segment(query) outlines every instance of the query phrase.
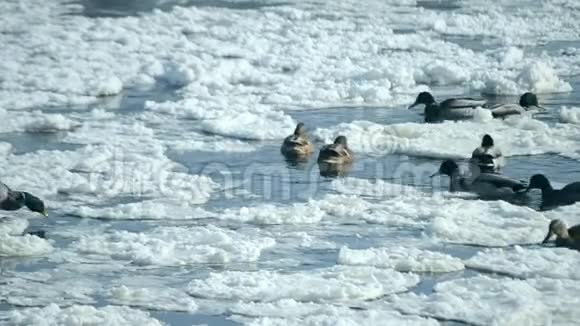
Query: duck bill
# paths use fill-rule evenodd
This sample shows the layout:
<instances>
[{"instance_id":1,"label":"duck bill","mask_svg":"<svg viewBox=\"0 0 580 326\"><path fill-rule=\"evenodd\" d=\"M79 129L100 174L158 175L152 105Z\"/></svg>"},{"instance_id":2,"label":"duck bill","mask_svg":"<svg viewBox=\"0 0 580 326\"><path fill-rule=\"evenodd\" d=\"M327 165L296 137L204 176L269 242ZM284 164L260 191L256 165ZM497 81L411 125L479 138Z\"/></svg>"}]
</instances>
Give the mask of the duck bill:
<instances>
[{"instance_id":1,"label":"duck bill","mask_svg":"<svg viewBox=\"0 0 580 326\"><path fill-rule=\"evenodd\" d=\"M550 239L552 235L552 233L553 232L549 231L544 239L543 238L542 244L546 244Z\"/></svg>"},{"instance_id":2,"label":"duck bill","mask_svg":"<svg viewBox=\"0 0 580 326\"><path fill-rule=\"evenodd\" d=\"M414 102L416 103L414 103L407 108L410 109L411 109L419 105L421 103Z\"/></svg>"},{"instance_id":3,"label":"duck bill","mask_svg":"<svg viewBox=\"0 0 580 326\"><path fill-rule=\"evenodd\" d=\"M436 172L429 177L431 178L435 178L433 177L440 176L442 173L440 171L438 171Z\"/></svg>"},{"instance_id":4,"label":"duck bill","mask_svg":"<svg viewBox=\"0 0 580 326\"><path fill-rule=\"evenodd\" d=\"M48 217L48 212L47 211L43 211L42 213L41 211L41 215L45 216L43 217Z\"/></svg>"}]
</instances>

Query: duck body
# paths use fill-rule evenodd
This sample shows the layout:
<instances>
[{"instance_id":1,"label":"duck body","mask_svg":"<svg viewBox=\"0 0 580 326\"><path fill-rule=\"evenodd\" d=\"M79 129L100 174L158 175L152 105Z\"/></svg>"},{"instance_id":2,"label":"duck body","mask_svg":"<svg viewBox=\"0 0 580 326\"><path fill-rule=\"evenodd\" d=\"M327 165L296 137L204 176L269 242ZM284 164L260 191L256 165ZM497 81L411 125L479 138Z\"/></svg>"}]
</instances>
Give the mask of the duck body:
<instances>
[{"instance_id":1,"label":"duck body","mask_svg":"<svg viewBox=\"0 0 580 326\"><path fill-rule=\"evenodd\" d=\"M353 154L347 144L346 137L342 136L338 136L335 140L333 144L329 144L322 147L319 153L317 163L343 164L347 164L352 163L353 159Z\"/></svg>"},{"instance_id":2,"label":"duck body","mask_svg":"<svg viewBox=\"0 0 580 326\"><path fill-rule=\"evenodd\" d=\"M447 99L438 104L429 92L421 92L417 97L414 103L408 108L410 109L421 104L425 104L424 116L425 114L425 122L437 122L447 120L456 120L469 119L473 117L475 108L480 107L486 104L486 100L478 98L453 98Z\"/></svg>"},{"instance_id":3,"label":"duck body","mask_svg":"<svg viewBox=\"0 0 580 326\"><path fill-rule=\"evenodd\" d=\"M287 157L292 158L304 158L312 154L313 150L313 146L308 137L303 123L299 123L296 128L293 134L285 138L280 149L282 154Z\"/></svg>"},{"instance_id":4,"label":"duck body","mask_svg":"<svg viewBox=\"0 0 580 326\"><path fill-rule=\"evenodd\" d=\"M477 147L473 152L470 161L470 170L473 176L480 173L499 173L502 167L505 166L505 160L501 151L499 148L495 147L493 138L488 133L482 137L481 146Z\"/></svg>"},{"instance_id":5,"label":"duck body","mask_svg":"<svg viewBox=\"0 0 580 326\"><path fill-rule=\"evenodd\" d=\"M546 110L541 106L540 106L536 95L530 92L526 92L521 96L518 104L513 103L499 104L489 107L491 111L494 118L504 118L513 115L519 115L523 114L527 112L541 112Z\"/></svg>"},{"instance_id":6,"label":"duck body","mask_svg":"<svg viewBox=\"0 0 580 326\"><path fill-rule=\"evenodd\" d=\"M37 197L27 192L15 191L11 190L8 186L1 182L0 183L0 210L11 211L15 211L25 207L29 208L32 212L37 212L45 216L47 216L46 210L43 202Z\"/></svg>"},{"instance_id":7,"label":"duck body","mask_svg":"<svg viewBox=\"0 0 580 326\"><path fill-rule=\"evenodd\" d=\"M579 201L580 201L580 182L575 182L567 185L561 189L553 189L548 179L543 174L537 174L531 177L528 187L528 190L535 189L540 189L542 194L542 202L541 209L546 209L561 206L571 205Z\"/></svg>"},{"instance_id":8,"label":"duck body","mask_svg":"<svg viewBox=\"0 0 580 326\"><path fill-rule=\"evenodd\" d=\"M555 243L556 247L566 247L571 249L580 250L580 225L576 225L569 228L567 226L563 221L559 219L555 219L550 222L549 229L547 234L542 243L543 244L547 243L554 234L556 236Z\"/></svg>"},{"instance_id":9,"label":"duck body","mask_svg":"<svg viewBox=\"0 0 580 326\"><path fill-rule=\"evenodd\" d=\"M446 175L450 177L450 182L449 191L454 192L461 191L474 193L483 198L498 198L507 197L523 193L527 187L521 182L512 179L506 176L496 173L481 173L474 177L467 177L462 174L457 164L452 160L447 160L442 163L438 172L433 175Z\"/></svg>"}]
</instances>

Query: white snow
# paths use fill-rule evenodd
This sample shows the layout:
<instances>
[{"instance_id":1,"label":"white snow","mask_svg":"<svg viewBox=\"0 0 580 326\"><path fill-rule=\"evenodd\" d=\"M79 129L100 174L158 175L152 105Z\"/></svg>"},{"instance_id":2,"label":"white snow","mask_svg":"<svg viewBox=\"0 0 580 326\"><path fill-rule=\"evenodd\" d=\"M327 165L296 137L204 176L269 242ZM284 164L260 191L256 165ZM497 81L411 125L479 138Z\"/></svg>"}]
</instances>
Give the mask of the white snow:
<instances>
[{"instance_id":1,"label":"white snow","mask_svg":"<svg viewBox=\"0 0 580 326\"><path fill-rule=\"evenodd\" d=\"M404 274L391 270L384 270L371 267L348 267L342 266L333 268L291 273L287 274L263 270L252 272L245 272L227 271L220 273L211 273L208 278L191 281L187 289L190 294L204 298L267 302L290 298L302 302L343 302L347 301L375 299L385 295L406 290L418 283L419 277L412 274Z\"/></svg>"},{"instance_id":2,"label":"white snow","mask_svg":"<svg viewBox=\"0 0 580 326\"><path fill-rule=\"evenodd\" d=\"M399 247L388 248L373 248L358 250L342 247L339 252L338 263L343 265L360 266L374 266L384 268L390 268L402 272L450 272L464 269L464 265L461 259L445 254L431 251L408 247Z\"/></svg>"},{"instance_id":3,"label":"white snow","mask_svg":"<svg viewBox=\"0 0 580 326\"><path fill-rule=\"evenodd\" d=\"M257 260L263 250L274 245L275 241L270 238L251 238L235 232L210 226L208 227L159 227L146 232L115 231L108 234L87 236L82 237L72 245L72 249L82 255L92 255L130 262L137 265L158 265L165 266L214 263L215 264L225 264L235 262L251 262Z\"/></svg>"},{"instance_id":4,"label":"white snow","mask_svg":"<svg viewBox=\"0 0 580 326\"><path fill-rule=\"evenodd\" d=\"M121 326L130 325L159 326L164 325L154 318L150 317L149 313L134 309L122 306L107 306L98 308L92 306L78 305L62 308L55 304L51 304L41 308L31 308L19 310L15 310L10 313L8 321L13 325L66 326L95 325L102 325Z\"/></svg>"}]
</instances>

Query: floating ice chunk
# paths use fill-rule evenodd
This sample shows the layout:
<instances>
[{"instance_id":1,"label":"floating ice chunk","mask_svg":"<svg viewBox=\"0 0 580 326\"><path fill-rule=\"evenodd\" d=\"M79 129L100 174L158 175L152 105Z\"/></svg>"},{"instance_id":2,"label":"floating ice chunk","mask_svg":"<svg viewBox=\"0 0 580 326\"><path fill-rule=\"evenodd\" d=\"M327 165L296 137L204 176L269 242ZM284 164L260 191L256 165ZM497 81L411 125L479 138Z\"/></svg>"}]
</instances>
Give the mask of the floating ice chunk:
<instances>
[{"instance_id":1,"label":"floating ice chunk","mask_svg":"<svg viewBox=\"0 0 580 326\"><path fill-rule=\"evenodd\" d=\"M543 303L542 294L527 282L522 280L504 279L498 279L485 276L478 276L470 278L465 278L439 283L434 287L434 292L429 295L419 295L412 293L396 295L390 299L394 307L406 314L412 314L476 325L546 325L550 317L547 307Z\"/></svg>"},{"instance_id":2,"label":"floating ice chunk","mask_svg":"<svg viewBox=\"0 0 580 326\"><path fill-rule=\"evenodd\" d=\"M577 279L571 280L549 279L543 278L529 279L528 283L542 293L542 301L550 310L548 318L550 319L551 325L573 325L580 319L580 312L575 308L580 301L578 294L580 290L580 286Z\"/></svg>"},{"instance_id":3,"label":"floating ice chunk","mask_svg":"<svg viewBox=\"0 0 580 326\"><path fill-rule=\"evenodd\" d=\"M371 180L354 178L352 177L346 177L348 178L336 179L331 182L331 187L338 192L350 195L369 196L381 198L399 196L406 194L417 194L418 192L417 188L400 184L392 183L377 179L372 182Z\"/></svg>"},{"instance_id":4,"label":"floating ice chunk","mask_svg":"<svg viewBox=\"0 0 580 326\"><path fill-rule=\"evenodd\" d=\"M29 225L28 221L25 219L14 218L16 219L0 218L0 257L36 256L41 256L50 253L53 249L51 242L33 235L26 234L22 234Z\"/></svg>"},{"instance_id":5,"label":"floating ice chunk","mask_svg":"<svg viewBox=\"0 0 580 326\"><path fill-rule=\"evenodd\" d=\"M7 155L11 152L12 148L12 144L5 142L0 142L0 155L3 156Z\"/></svg>"},{"instance_id":6,"label":"floating ice chunk","mask_svg":"<svg viewBox=\"0 0 580 326\"><path fill-rule=\"evenodd\" d=\"M517 47L511 46L506 49L500 53L499 57L499 61L500 65L506 68L512 68L518 66L522 61L524 57L524 51Z\"/></svg>"},{"instance_id":7,"label":"floating ice chunk","mask_svg":"<svg viewBox=\"0 0 580 326\"><path fill-rule=\"evenodd\" d=\"M345 325L358 326L376 325L395 326L403 325L428 326L435 326L440 324L436 320L432 319L415 316L407 316L395 311L378 309L374 310L355 310L348 307L340 307L328 305L312 305L310 313L298 316L280 317L271 316L258 318L251 320L244 320L246 325L257 326L284 326L288 325L297 326ZM280 303L286 303L290 306L279 304L276 305L280 311L289 310L294 312L297 307L287 301L283 301ZM297 305L307 305L302 302Z\"/></svg>"},{"instance_id":8,"label":"floating ice chunk","mask_svg":"<svg viewBox=\"0 0 580 326\"><path fill-rule=\"evenodd\" d=\"M580 253L576 251L565 248L526 248L517 247L508 249L490 249L480 252L476 255L465 262L468 267L491 272L506 274L514 277L523 278L539 277L558 278L566 278L580 280Z\"/></svg>"},{"instance_id":9,"label":"floating ice chunk","mask_svg":"<svg viewBox=\"0 0 580 326\"><path fill-rule=\"evenodd\" d=\"M51 133L61 131L67 131L72 129L78 126L78 123L75 122L64 116L60 114L38 114L34 119L24 126L25 131L29 132L38 133Z\"/></svg>"},{"instance_id":10,"label":"floating ice chunk","mask_svg":"<svg viewBox=\"0 0 580 326\"><path fill-rule=\"evenodd\" d=\"M501 95L520 95L525 92L530 91L538 94L549 93L559 93L568 92L572 90L571 84L560 79L558 75L550 65L541 61L537 61L526 65L518 75L514 78L509 74L502 72L488 73L485 83L485 88L484 92L488 94Z\"/></svg>"},{"instance_id":11,"label":"floating ice chunk","mask_svg":"<svg viewBox=\"0 0 580 326\"><path fill-rule=\"evenodd\" d=\"M572 90L571 84L561 80L553 69L553 68L544 62L534 62L534 63L527 65L518 76L517 79L518 84L522 85L524 89L530 90L535 93L555 93L568 92Z\"/></svg>"},{"instance_id":12,"label":"floating ice chunk","mask_svg":"<svg viewBox=\"0 0 580 326\"><path fill-rule=\"evenodd\" d=\"M101 80L99 80L97 85L95 85L95 89L94 96L109 96L118 94L122 91L123 87L123 82L118 77L114 76L110 76Z\"/></svg>"},{"instance_id":13,"label":"floating ice chunk","mask_svg":"<svg viewBox=\"0 0 580 326\"><path fill-rule=\"evenodd\" d=\"M190 83L195 80L197 74L190 68L182 64L172 63L165 65L163 75L157 77L162 79L166 82L176 87L181 87L186 85Z\"/></svg>"},{"instance_id":14,"label":"floating ice chunk","mask_svg":"<svg viewBox=\"0 0 580 326\"><path fill-rule=\"evenodd\" d=\"M207 218L214 215L198 207L193 208L183 204L159 200L151 200L135 203L121 204L110 207L95 208L84 206L74 207L70 209L63 209L69 214L80 217L103 219L145 220L148 219L154 220L158 219L169 220L183 220Z\"/></svg>"},{"instance_id":15,"label":"floating ice chunk","mask_svg":"<svg viewBox=\"0 0 580 326\"><path fill-rule=\"evenodd\" d=\"M110 303L135 307L142 307L148 309L170 311L175 311L192 312L196 311L198 307L193 298L181 290L170 288L153 288L143 287L137 288L121 285L109 289Z\"/></svg>"},{"instance_id":16,"label":"floating ice chunk","mask_svg":"<svg viewBox=\"0 0 580 326\"><path fill-rule=\"evenodd\" d=\"M427 65L424 69L427 80L418 80L418 81L436 85L456 85L465 82L471 78L470 73L468 70L455 64L451 64L448 62L443 63L441 62L435 62Z\"/></svg>"},{"instance_id":17,"label":"floating ice chunk","mask_svg":"<svg viewBox=\"0 0 580 326\"><path fill-rule=\"evenodd\" d=\"M203 130L220 135L242 139L264 140L271 139L282 139L292 133L295 123L291 117L279 111L271 111L260 114L249 112L226 114L215 119L210 119L202 121L201 126Z\"/></svg>"},{"instance_id":18,"label":"floating ice chunk","mask_svg":"<svg viewBox=\"0 0 580 326\"><path fill-rule=\"evenodd\" d=\"M547 221L539 212L527 207L516 206L503 201L486 202L477 200L470 201L454 199L436 208L435 216L429 228L433 236L446 242L490 246L506 246L516 244L538 243L542 240L546 230Z\"/></svg>"},{"instance_id":19,"label":"floating ice chunk","mask_svg":"<svg viewBox=\"0 0 580 326\"><path fill-rule=\"evenodd\" d=\"M560 109L559 114L559 118L561 122L566 123L576 124L580 124L580 108L575 107L571 107L569 108L564 106Z\"/></svg>"},{"instance_id":20,"label":"floating ice chunk","mask_svg":"<svg viewBox=\"0 0 580 326\"><path fill-rule=\"evenodd\" d=\"M0 234L19 235L30 225L27 219L17 218L8 218L4 217L0 219Z\"/></svg>"},{"instance_id":21,"label":"floating ice chunk","mask_svg":"<svg viewBox=\"0 0 580 326\"><path fill-rule=\"evenodd\" d=\"M8 321L12 325L67 326L94 325L127 326L125 325L159 326L164 325L152 317L146 312L121 306L107 306L98 308L91 306L75 305L65 308L61 308L54 303L42 308L31 308L19 310L15 310L10 313Z\"/></svg>"},{"instance_id":22,"label":"floating ice chunk","mask_svg":"<svg viewBox=\"0 0 580 326\"><path fill-rule=\"evenodd\" d=\"M52 275L38 272L34 273L18 272L13 272L4 277L3 282L0 286L0 299L9 304L19 306L38 306L47 305L52 303L62 305L69 305L73 303L84 304L90 304L94 303L93 295L100 289L100 284L90 279L79 277L77 272L75 275L59 270L63 275L56 273Z\"/></svg>"},{"instance_id":23,"label":"floating ice chunk","mask_svg":"<svg viewBox=\"0 0 580 326\"><path fill-rule=\"evenodd\" d=\"M36 236L27 234L18 236L0 233L0 257L34 256L41 256L49 253L54 250L50 242Z\"/></svg>"},{"instance_id":24,"label":"floating ice chunk","mask_svg":"<svg viewBox=\"0 0 580 326\"><path fill-rule=\"evenodd\" d=\"M346 247L341 247L338 257L338 263L343 265L362 266L372 266L384 268L390 268L402 272L448 272L462 270L464 266L461 260L446 254L431 251L408 247L376 248L357 250Z\"/></svg>"},{"instance_id":25,"label":"floating ice chunk","mask_svg":"<svg viewBox=\"0 0 580 326\"><path fill-rule=\"evenodd\" d=\"M258 224L312 224L320 222L327 214L314 204L294 204L290 207L279 207L269 204L253 207L243 207L238 210L231 209L227 209L218 215L219 219L233 220L242 222Z\"/></svg>"},{"instance_id":26,"label":"floating ice chunk","mask_svg":"<svg viewBox=\"0 0 580 326\"><path fill-rule=\"evenodd\" d=\"M275 241L270 238L259 238L245 236L237 232L211 226L207 227L163 227L155 228L147 232L135 233L124 231L116 231L108 234L100 235L83 236L77 242L72 245L72 249L78 253L109 257L113 259L128 261L140 265L161 265L165 266L209 263L224 264L235 262L252 262L258 260L262 251L274 245Z\"/></svg>"},{"instance_id":27,"label":"floating ice chunk","mask_svg":"<svg viewBox=\"0 0 580 326\"><path fill-rule=\"evenodd\" d=\"M252 272L246 272L228 271L220 273L211 273L208 278L193 280L188 287L188 292L193 295L205 298L265 302L270 302L285 299L292 299L303 302L343 302L347 301L376 299L385 295L405 290L417 284L420 279L414 274L403 274L395 271L378 269L371 267L350 267L340 266L332 268L286 274L263 270Z\"/></svg>"}]
</instances>

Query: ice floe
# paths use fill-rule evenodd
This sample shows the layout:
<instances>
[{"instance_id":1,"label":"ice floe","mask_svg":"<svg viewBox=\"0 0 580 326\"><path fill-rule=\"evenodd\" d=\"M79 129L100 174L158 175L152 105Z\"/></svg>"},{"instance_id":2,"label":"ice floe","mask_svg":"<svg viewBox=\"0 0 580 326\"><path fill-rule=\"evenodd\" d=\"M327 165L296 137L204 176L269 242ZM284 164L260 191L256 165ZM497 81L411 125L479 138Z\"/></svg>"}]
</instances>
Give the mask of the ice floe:
<instances>
[{"instance_id":1,"label":"ice floe","mask_svg":"<svg viewBox=\"0 0 580 326\"><path fill-rule=\"evenodd\" d=\"M434 292L428 295L411 293L396 295L390 299L394 308L407 314L411 314L451 321L476 325L545 325L550 318L546 307L542 302L542 294L527 282L522 280L504 279L498 279L485 276L478 276L470 278L465 278L442 282L435 285Z\"/></svg>"},{"instance_id":2,"label":"ice floe","mask_svg":"<svg viewBox=\"0 0 580 326\"><path fill-rule=\"evenodd\" d=\"M210 226L208 227L159 227L146 232L115 231L101 235L83 236L76 242L72 244L73 251L79 254L125 261L138 265L159 265L164 266L196 264L223 264L239 262L252 262L257 260L263 250L274 245L275 241L270 238L252 238L233 231Z\"/></svg>"},{"instance_id":3,"label":"ice floe","mask_svg":"<svg viewBox=\"0 0 580 326\"><path fill-rule=\"evenodd\" d=\"M69 307L62 308L55 304L50 304L42 308L31 308L12 311L8 317L8 322L12 325L31 325L54 326L58 325L69 326L75 326L91 324L96 325L101 325L122 326L129 325L160 326L164 324L153 318L146 312L122 306L110 306L98 307L83 305L73 305Z\"/></svg>"},{"instance_id":4,"label":"ice floe","mask_svg":"<svg viewBox=\"0 0 580 326\"><path fill-rule=\"evenodd\" d=\"M393 325L401 325L434 326L439 324L436 320L414 316L407 316L395 311L378 309L368 311L351 309L347 307L338 307L329 305L307 304L281 300L280 304L254 304L267 311L276 307L280 311L285 311L289 314L298 312L298 316L279 317L275 316L260 317L255 319L243 318L233 318L245 322L246 325L259 326L306 325L310 326L321 325ZM301 307L306 305L306 311Z\"/></svg>"},{"instance_id":5,"label":"ice floe","mask_svg":"<svg viewBox=\"0 0 580 326\"><path fill-rule=\"evenodd\" d=\"M188 287L188 292L193 295L204 298L248 301L269 302L285 299L292 299L303 302L346 302L354 300L360 300L375 299L388 294L404 291L418 283L419 277L412 274L404 274L391 270L379 269L372 267L356 267L341 266L332 268L290 273L282 273L264 270L253 272L245 272L227 271L220 273L211 273L208 278L191 281Z\"/></svg>"},{"instance_id":6,"label":"ice floe","mask_svg":"<svg viewBox=\"0 0 580 326\"><path fill-rule=\"evenodd\" d=\"M383 248L373 248L357 250L346 247L341 247L337 260L339 264L355 266L372 266L384 268L390 268L402 272L447 272L456 271L464 269L464 265L461 259L453 257L447 254L407 247L402 247Z\"/></svg>"},{"instance_id":7,"label":"ice floe","mask_svg":"<svg viewBox=\"0 0 580 326\"><path fill-rule=\"evenodd\" d=\"M465 262L466 266L481 270L509 275L514 277L525 278L541 277L552 278L572 279L576 280L580 279L579 262L580 255L577 251L564 248L526 248L516 247L508 249L490 249L480 252Z\"/></svg>"},{"instance_id":8,"label":"ice floe","mask_svg":"<svg viewBox=\"0 0 580 326\"><path fill-rule=\"evenodd\" d=\"M53 249L51 242L45 239L40 238L34 235L24 234L23 233L29 224L27 220L17 218L13 219L7 218L0 218L0 257L29 256L41 256L50 253Z\"/></svg>"},{"instance_id":9,"label":"ice floe","mask_svg":"<svg viewBox=\"0 0 580 326\"><path fill-rule=\"evenodd\" d=\"M485 122L469 121L455 122L449 121L438 124L401 123L388 125L383 125L367 121L357 121L350 123L343 123L331 128L316 129L314 133L318 138L327 143L332 141L337 135L345 135L349 140L349 144L355 153L363 153L371 155L402 154L407 155L440 158L468 158L481 141L481 137L485 134L490 134L506 156L523 155L533 155L547 153L570 153L580 149L577 141L578 129L576 125L564 124L551 125L528 117L514 117L502 121L496 120Z\"/></svg>"}]
</instances>

